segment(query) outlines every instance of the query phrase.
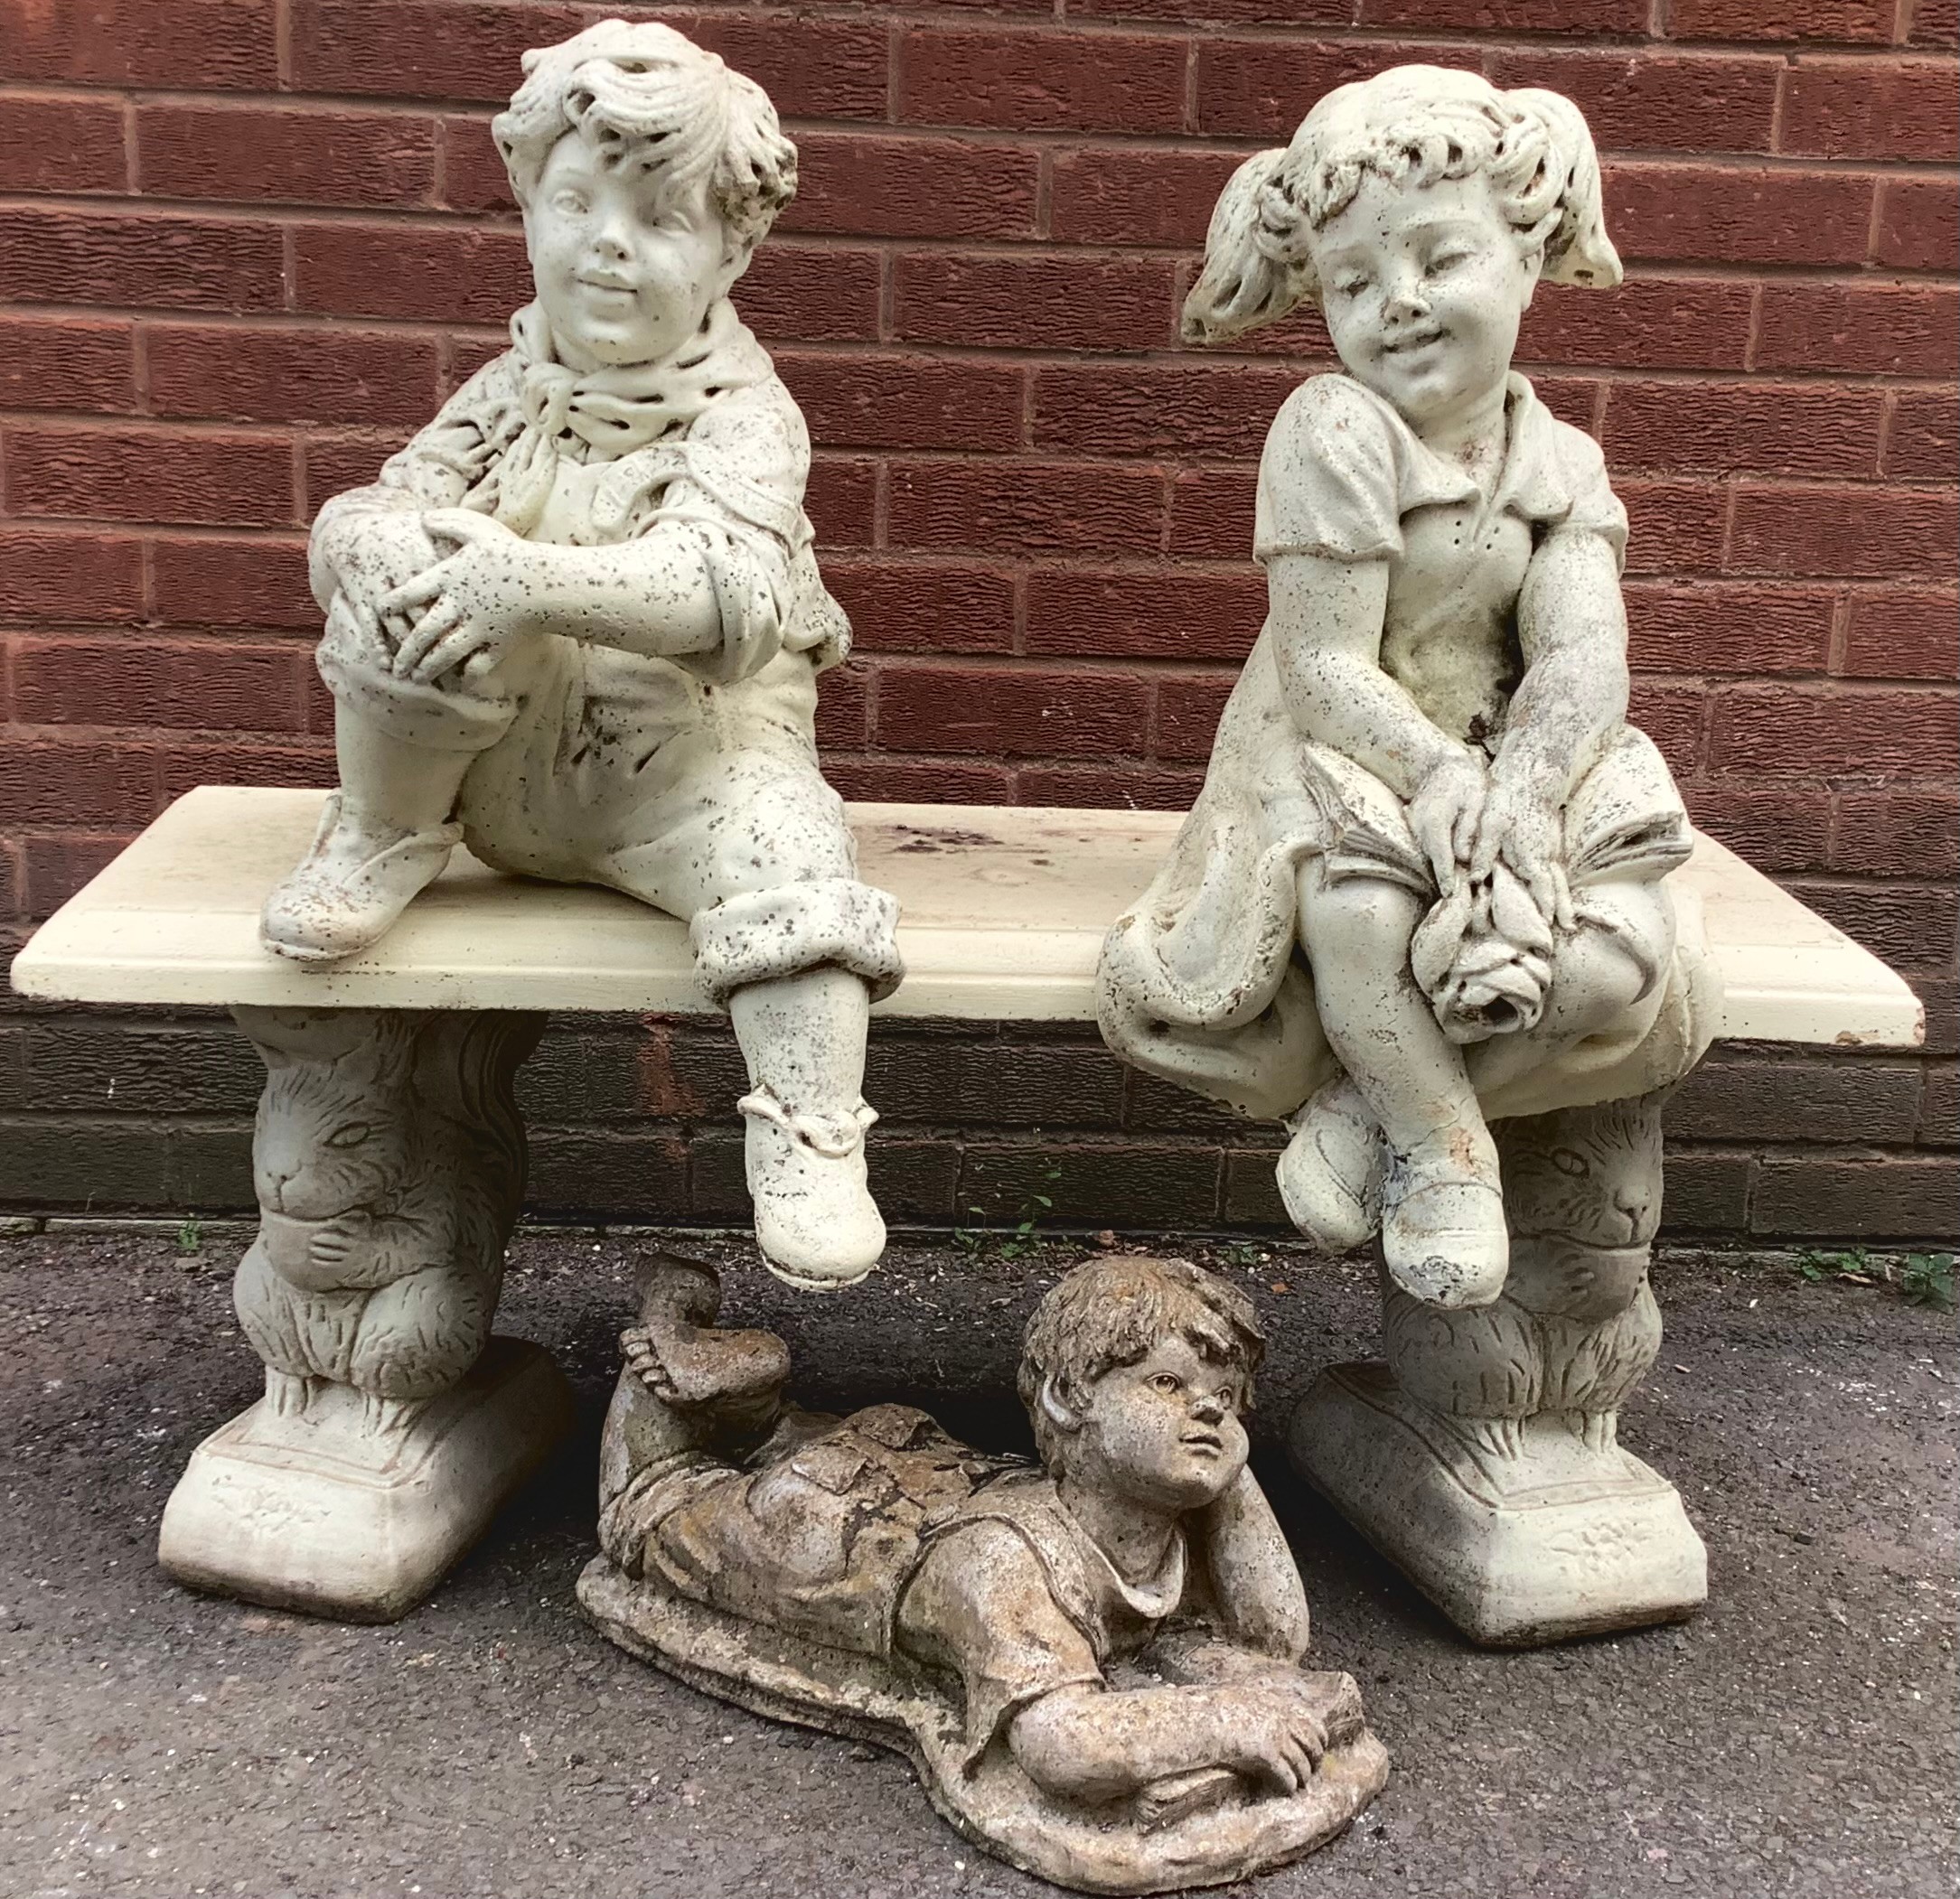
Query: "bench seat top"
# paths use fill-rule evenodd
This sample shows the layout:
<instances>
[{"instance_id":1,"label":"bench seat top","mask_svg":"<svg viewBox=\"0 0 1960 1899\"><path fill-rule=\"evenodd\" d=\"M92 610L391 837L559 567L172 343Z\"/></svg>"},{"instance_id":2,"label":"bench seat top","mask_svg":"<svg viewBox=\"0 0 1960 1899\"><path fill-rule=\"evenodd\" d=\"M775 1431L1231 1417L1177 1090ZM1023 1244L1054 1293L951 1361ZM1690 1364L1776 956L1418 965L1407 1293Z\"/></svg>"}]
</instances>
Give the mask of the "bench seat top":
<instances>
[{"instance_id":1,"label":"bench seat top","mask_svg":"<svg viewBox=\"0 0 1960 1899\"><path fill-rule=\"evenodd\" d=\"M256 940L257 915L268 889L305 855L325 794L313 790L205 786L186 793L40 930L13 964L13 986L28 996L97 1003L708 1013L681 924L614 892L506 878L458 851L450 867L370 954L320 975L267 956ZM899 897L908 979L882 1012L905 1016L988 1020L1093 1020L1093 975L1107 925L1147 886L1182 820L1171 812L858 803L849 809L865 879ZM1726 981L1723 1036L1816 1044L1909 1047L1923 1038L1923 1012L1909 988L1885 964L1718 843L1698 837L1694 858L1676 875L1702 895L1710 941Z\"/></svg>"}]
</instances>

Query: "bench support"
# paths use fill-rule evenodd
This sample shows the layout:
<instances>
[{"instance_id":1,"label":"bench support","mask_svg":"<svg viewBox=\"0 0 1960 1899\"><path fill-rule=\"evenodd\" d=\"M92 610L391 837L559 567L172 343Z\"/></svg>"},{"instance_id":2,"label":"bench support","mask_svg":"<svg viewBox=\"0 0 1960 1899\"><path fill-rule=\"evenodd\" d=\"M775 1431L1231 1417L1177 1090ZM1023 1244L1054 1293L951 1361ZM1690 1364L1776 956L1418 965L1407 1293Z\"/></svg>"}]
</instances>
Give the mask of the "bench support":
<instances>
[{"instance_id":1,"label":"bench support","mask_svg":"<svg viewBox=\"0 0 1960 1899\"><path fill-rule=\"evenodd\" d=\"M572 1401L562 1373L537 1345L491 1335L507 1241L523 1197L524 1137L511 1092L516 1071L539 1038L546 1017L528 1013L238 1007L234 1015L267 1064L252 1148L262 1223L237 1273L234 1295L241 1327L266 1363L266 1395L199 1445L166 1507L158 1543L161 1565L183 1584L281 1607L358 1621L392 1621L423 1598L570 1427Z\"/></svg>"},{"instance_id":2,"label":"bench support","mask_svg":"<svg viewBox=\"0 0 1960 1899\"><path fill-rule=\"evenodd\" d=\"M1296 1412L1289 1434L1295 1465L1476 1642L1513 1648L1686 1618L1706 1599L1706 1554L1673 1485L1617 1444L1618 1412L1657 1357L1662 1324L1646 1275L1660 1211L1662 1093L1496 1124L1513 1254L1505 1293L1488 1306L1447 1311L1418 1301L1384 1281L1383 1363L1338 1366L1319 1377Z\"/></svg>"}]
</instances>

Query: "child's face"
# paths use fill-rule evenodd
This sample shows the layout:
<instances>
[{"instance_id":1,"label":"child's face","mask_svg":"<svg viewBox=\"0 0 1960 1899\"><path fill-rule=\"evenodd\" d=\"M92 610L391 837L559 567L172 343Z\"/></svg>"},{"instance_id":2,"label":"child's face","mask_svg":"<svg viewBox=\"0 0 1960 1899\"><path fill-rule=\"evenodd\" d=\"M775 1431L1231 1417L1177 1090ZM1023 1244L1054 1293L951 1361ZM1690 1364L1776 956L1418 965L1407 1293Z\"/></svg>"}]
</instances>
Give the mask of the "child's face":
<instances>
[{"instance_id":1,"label":"child's face","mask_svg":"<svg viewBox=\"0 0 1960 1899\"><path fill-rule=\"evenodd\" d=\"M1330 336L1347 372L1392 404L1413 427L1444 422L1504 382L1539 271L1540 257L1523 254L1483 173L1406 189L1369 173L1351 202L1314 235L1312 253Z\"/></svg>"},{"instance_id":2,"label":"child's face","mask_svg":"<svg viewBox=\"0 0 1960 1899\"><path fill-rule=\"evenodd\" d=\"M567 365L577 370L659 361L688 341L737 274L740 257L702 180L677 190L660 172L607 163L585 134L574 129L557 141L540 174L524 223L538 295Z\"/></svg>"},{"instance_id":3,"label":"child's face","mask_svg":"<svg viewBox=\"0 0 1960 1899\"><path fill-rule=\"evenodd\" d=\"M1182 1512L1205 1507L1228 1489L1244 1466L1249 1445L1239 1415L1246 1385L1243 1370L1209 1360L1181 1334L1161 1340L1141 1361L1111 1370L1096 1381L1083 1399L1077 1455L1086 1451L1098 1478L1133 1501Z\"/></svg>"}]
</instances>

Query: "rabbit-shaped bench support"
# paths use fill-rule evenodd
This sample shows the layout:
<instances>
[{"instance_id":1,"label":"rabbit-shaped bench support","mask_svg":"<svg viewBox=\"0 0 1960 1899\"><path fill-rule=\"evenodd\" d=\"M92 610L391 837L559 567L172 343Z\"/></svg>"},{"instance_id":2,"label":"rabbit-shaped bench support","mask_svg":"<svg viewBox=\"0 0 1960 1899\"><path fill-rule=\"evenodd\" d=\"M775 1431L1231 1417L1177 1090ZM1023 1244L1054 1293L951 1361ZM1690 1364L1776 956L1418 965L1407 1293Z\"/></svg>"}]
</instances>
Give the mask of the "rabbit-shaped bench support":
<instances>
[{"instance_id":1,"label":"rabbit-shaped bench support","mask_svg":"<svg viewBox=\"0 0 1960 1899\"><path fill-rule=\"evenodd\" d=\"M1662 1200L1661 1091L1496 1125L1513 1249L1505 1291L1492 1305L1449 1310L1421 1302L1384 1279L1383 1364L1336 1366L1315 1382L1292 1420L1291 1452L1299 1469L1475 1640L1515 1647L1687 1617L1706 1597L1706 1554L1673 1485L1617 1444L1618 1411L1655 1361L1663 1327L1646 1274Z\"/></svg>"},{"instance_id":2,"label":"rabbit-shaped bench support","mask_svg":"<svg viewBox=\"0 0 1960 1899\"><path fill-rule=\"evenodd\" d=\"M422 1597L565 1432L571 1410L564 1378L539 1347L491 1336L507 1239L521 1202L525 1152L511 1083L544 1025L539 1015L239 1007L236 1017L267 1064L252 1150L262 1223L236 1275L235 1301L241 1329L266 1363L266 1396L200 1446L164 1512L159 1559L182 1582L253 1600L356 1620L392 1620Z\"/></svg>"}]
</instances>

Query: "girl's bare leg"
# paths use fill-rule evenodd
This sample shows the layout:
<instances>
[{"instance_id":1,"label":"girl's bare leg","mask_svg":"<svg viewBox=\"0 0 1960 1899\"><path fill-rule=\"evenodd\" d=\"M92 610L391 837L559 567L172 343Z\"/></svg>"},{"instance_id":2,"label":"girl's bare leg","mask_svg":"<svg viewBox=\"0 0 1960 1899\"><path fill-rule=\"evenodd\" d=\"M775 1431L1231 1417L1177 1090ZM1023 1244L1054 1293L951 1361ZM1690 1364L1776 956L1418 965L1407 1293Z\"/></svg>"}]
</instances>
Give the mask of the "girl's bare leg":
<instances>
[{"instance_id":1,"label":"girl's bare leg","mask_svg":"<svg viewBox=\"0 0 1960 1899\"><path fill-rule=\"evenodd\" d=\"M1383 1250L1391 1276L1417 1297L1445 1306L1480 1305L1498 1296L1507 1268L1508 1251L1496 1149L1481 1113L1460 1051L1445 1037L1410 968L1408 944L1428 905L1416 893L1371 878L1329 883L1317 862L1302 871L1299 889L1302 940L1312 968L1320 1018L1331 1045L1383 1134L1393 1158L1383 1193Z\"/></svg>"}]
</instances>

